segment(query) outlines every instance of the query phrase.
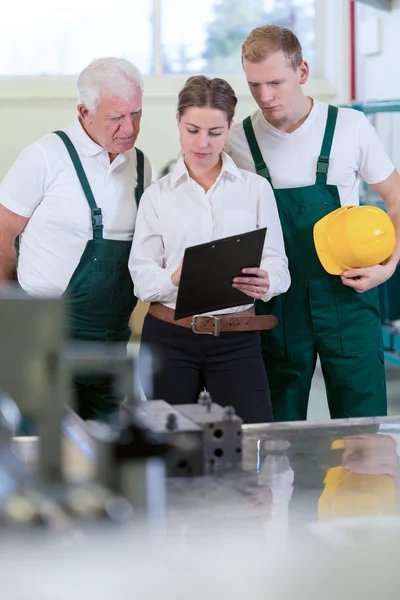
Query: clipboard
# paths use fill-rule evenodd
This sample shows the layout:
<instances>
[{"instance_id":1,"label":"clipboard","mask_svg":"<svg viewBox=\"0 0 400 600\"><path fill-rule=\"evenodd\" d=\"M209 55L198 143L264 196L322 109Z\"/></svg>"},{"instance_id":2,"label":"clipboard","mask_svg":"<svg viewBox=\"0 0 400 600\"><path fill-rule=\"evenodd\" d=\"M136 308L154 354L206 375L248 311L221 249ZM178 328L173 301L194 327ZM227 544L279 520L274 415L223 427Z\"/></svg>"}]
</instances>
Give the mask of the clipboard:
<instances>
[{"instance_id":1,"label":"clipboard","mask_svg":"<svg viewBox=\"0 0 400 600\"><path fill-rule=\"evenodd\" d=\"M267 228L260 228L255 230L186 248L184 255L174 317L175 320L212 311L248 304L253 300L242 292L232 287L233 278L240 275L243 268L256 267L260 266Z\"/></svg>"}]
</instances>

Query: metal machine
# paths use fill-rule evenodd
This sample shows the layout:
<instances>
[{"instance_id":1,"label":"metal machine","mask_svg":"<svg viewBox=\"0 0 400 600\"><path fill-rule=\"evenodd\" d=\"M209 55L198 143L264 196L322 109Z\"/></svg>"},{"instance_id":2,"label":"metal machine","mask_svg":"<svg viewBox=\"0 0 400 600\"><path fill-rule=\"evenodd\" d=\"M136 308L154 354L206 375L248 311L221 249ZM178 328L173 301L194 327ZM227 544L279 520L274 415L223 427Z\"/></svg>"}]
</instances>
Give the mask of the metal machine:
<instances>
[{"instance_id":1,"label":"metal machine","mask_svg":"<svg viewBox=\"0 0 400 600\"><path fill-rule=\"evenodd\" d=\"M73 517L88 518L102 516L120 519L122 514L129 515L132 510L149 519L160 518L165 510L165 476L200 475L238 467L241 461L241 420L229 406L226 410L214 403L206 392L202 393L198 405L172 406L162 401L141 402L135 374L136 357L122 345L116 344L108 347L90 343L67 343L64 302L62 298L39 299L30 297L18 288L7 286L0 291L0 329L2 333L0 348L0 443L6 476L2 481L13 481L12 487L0 488L0 520L32 523L43 520L43 514L56 516L55 520L58 524ZM107 372L114 376L116 386L125 398L119 419L112 423L85 423L72 411L71 376L78 371ZM69 439L71 447L80 449L81 455L75 462L86 458L89 464L85 473L67 473L66 462L74 462L64 447ZM21 414L33 423L38 434L34 437L14 437ZM144 369L145 376L150 376L150 366ZM43 511L51 503L52 510Z\"/></svg>"},{"instance_id":2,"label":"metal machine","mask_svg":"<svg viewBox=\"0 0 400 600\"><path fill-rule=\"evenodd\" d=\"M68 346L65 340L66 328L64 302L62 298L39 299L30 297L13 285L1 289L0 302L0 329L2 333L0 348L0 412L2 416L2 465L5 470L3 482L12 480L14 484L6 489L0 485L0 497L3 501L1 514L7 522L42 522L45 511L48 521L52 520L44 507L52 505L51 515L58 514L57 523L74 516L111 516L113 503L128 500L132 508L149 515L155 508L160 513L159 501L152 501L150 493L162 501L162 489L165 483L162 455L169 449L161 435L149 434L134 417L133 408L135 401L133 367L134 358L117 345L106 349L95 345ZM70 382L72 373L82 369L86 371L109 371L115 375L116 383L126 396L128 409L124 420L111 426L96 424L86 426L81 421L80 431L95 454L98 465L91 478L79 483L66 481L65 472L65 451L63 454L63 430L79 429L75 421L80 421L70 408L73 401ZM21 414L33 423L38 435L34 438L16 438L14 434ZM29 462L36 463L33 470ZM34 455L34 461L28 459Z\"/></svg>"}]
</instances>

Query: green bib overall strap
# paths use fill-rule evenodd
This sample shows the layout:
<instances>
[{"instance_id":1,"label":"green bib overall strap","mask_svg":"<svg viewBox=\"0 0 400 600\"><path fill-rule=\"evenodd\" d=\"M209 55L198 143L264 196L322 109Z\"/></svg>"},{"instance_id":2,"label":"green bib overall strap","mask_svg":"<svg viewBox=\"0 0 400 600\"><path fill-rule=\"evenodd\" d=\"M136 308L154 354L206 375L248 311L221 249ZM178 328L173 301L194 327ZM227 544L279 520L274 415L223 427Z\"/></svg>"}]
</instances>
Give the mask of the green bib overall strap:
<instances>
[{"instance_id":1,"label":"green bib overall strap","mask_svg":"<svg viewBox=\"0 0 400 600\"><path fill-rule=\"evenodd\" d=\"M257 174L267 179L271 185L271 179L270 175L269 170L264 160L255 136L253 127L252 125L251 116L249 116L243 120L243 126L246 137L252 156Z\"/></svg>"},{"instance_id":2,"label":"green bib overall strap","mask_svg":"<svg viewBox=\"0 0 400 600\"><path fill-rule=\"evenodd\" d=\"M144 191L144 155L142 151L135 147L137 159L137 185L135 189L135 199L137 207L139 207L139 203L142 195Z\"/></svg>"},{"instance_id":3,"label":"green bib overall strap","mask_svg":"<svg viewBox=\"0 0 400 600\"><path fill-rule=\"evenodd\" d=\"M103 222L101 209L97 205L82 165L81 161L75 148L67 134L63 131L55 131L54 133L59 136L65 145L72 161L91 211L91 218L94 238L98 239L103 237Z\"/></svg>"},{"instance_id":4,"label":"green bib overall strap","mask_svg":"<svg viewBox=\"0 0 400 600\"><path fill-rule=\"evenodd\" d=\"M82 340L107 344L116 342L127 343L132 333L128 323L137 302L128 265L132 241L113 239L103 237L102 213L96 202L77 152L68 136L63 131L56 131L67 150L87 201L91 212L93 235L87 242L78 264L71 277L65 292L69 339ZM123 398L114 388L112 377L102 374L78 373L73 376L74 395L78 414L84 419L108 418L117 414L119 405ZM138 202L143 190L143 162L139 151L137 155L137 189L135 196ZM132 203L132 191L127 199ZM79 202L85 202L84 198L79 198Z\"/></svg>"},{"instance_id":5,"label":"green bib overall strap","mask_svg":"<svg viewBox=\"0 0 400 600\"><path fill-rule=\"evenodd\" d=\"M329 165L329 160L335 129L338 113L338 108L329 104L328 109L328 113L326 126L320 155L317 161L317 166L316 183L326 184ZM261 175L271 183L271 178L269 170L264 160L255 135L251 120L251 115L243 120L244 132L251 152L257 174Z\"/></svg>"},{"instance_id":6,"label":"green bib overall strap","mask_svg":"<svg viewBox=\"0 0 400 600\"><path fill-rule=\"evenodd\" d=\"M327 178L329 166L329 160L335 129L338 113L338 108L329 104L326 126L320 155L318 158L317 163L316 183L321 184L327 184Z\"/></svg>"}]
</instances>

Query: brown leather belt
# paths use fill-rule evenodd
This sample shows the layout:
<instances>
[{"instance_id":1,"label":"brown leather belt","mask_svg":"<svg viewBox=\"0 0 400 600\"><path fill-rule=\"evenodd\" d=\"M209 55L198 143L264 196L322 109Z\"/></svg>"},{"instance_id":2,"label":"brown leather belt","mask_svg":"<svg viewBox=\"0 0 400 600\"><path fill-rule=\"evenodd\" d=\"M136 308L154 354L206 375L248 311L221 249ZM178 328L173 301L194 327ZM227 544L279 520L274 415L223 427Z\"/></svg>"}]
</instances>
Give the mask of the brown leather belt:
<instances>
[{"instance_id":1,"label":"brown leather belt","mask_svg":"<svg viewBox=\"0 0 400 600\"><path fill-rule=\"evenodd\" d=\"M244 331L254 331L272 329L277 325L278 321L276 317L271 315L264 315L256 316L254 307L236 313L222 314L214 316L202 316L196 315L178 320L174 320L174 310L159 303L150 303L149 312L152 316L169 323L192 329L195 334L208 334L217 337L223 332Z\"/></svg>"}]
</instances>

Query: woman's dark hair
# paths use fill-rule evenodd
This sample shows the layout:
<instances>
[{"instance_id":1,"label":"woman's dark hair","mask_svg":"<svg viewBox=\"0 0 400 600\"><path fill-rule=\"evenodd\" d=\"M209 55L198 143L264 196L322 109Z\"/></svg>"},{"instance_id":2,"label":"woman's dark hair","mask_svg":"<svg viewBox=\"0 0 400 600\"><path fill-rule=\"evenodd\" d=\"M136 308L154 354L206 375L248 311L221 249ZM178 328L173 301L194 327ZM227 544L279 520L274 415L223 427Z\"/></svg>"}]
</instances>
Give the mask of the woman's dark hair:
<instances>
[{"instance_id":1,"label":"woman's dark hair","mask_svg":"<svg viewBox=\"0 0 400 600\"><path fill-rule=\"evenodd\" d=\"M208 78L202 75L199 75L188 78L178 97L178 105L177 112L180 119L188 108L195 107L208 107L219 110L225 114L229 125L231 124L233 119L237 102L237 98L233 89L226 80L219 78Z\"/></svg>"}]
</instances>

